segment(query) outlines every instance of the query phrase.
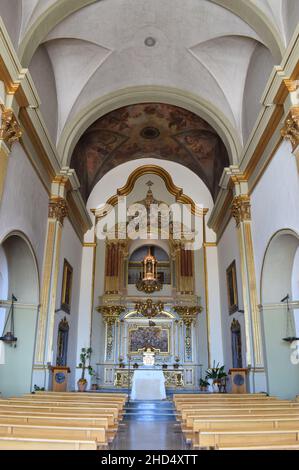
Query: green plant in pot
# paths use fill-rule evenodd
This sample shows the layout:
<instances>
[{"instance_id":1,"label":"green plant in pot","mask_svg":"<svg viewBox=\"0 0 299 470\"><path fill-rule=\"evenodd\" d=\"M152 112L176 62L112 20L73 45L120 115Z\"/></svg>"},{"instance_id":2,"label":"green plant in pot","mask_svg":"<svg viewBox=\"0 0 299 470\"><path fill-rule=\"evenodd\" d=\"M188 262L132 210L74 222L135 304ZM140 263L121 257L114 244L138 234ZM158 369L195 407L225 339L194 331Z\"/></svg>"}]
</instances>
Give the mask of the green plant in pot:
<instances>
[{"instance_id":1,"label":"green plant in pot","mask_svg":"<svg viewBox=\"0 0 299 470\"><path fill-rule=\"evenodd\" d=\"M213 363L213 367L206 370L206 380L211 381L212 383L213 391L218 392L219 388L222 384L223 379L227 377L227 375L225 371L225 367L224 365L220 367L219 366L219 362L215 367L215 360Z\"/></svg>"},{"instance_id":2,"label":"green plant in pot","mask_svg":"<svg viewBox=\"0 0 299 470\"><path fill-rule=\"evenodd\" d=\"M209 382L205 379L207 378L203 379L201 378L199 382L200 390L203 391L207 391L209 386Z\"/></svg>"},{"instance_id":3,"label":"green plant in pot","mask_svg":"<svg viewBox=\"0 0 299 470\"><path fill-rule=\"evenodd\" d=\"M119 357L119 368L125 368L125 365L123 357Z\"/></svg>"},{"instance_id":4,"label":"green plant in pot","mask_svg":"<svg viewBox=\"0 0 299 470\"><path fill-rule=\"evenodd\" d=\"M87 362L89 362L91 357L92 349L93 348L83 348L81 349L80 358L80 362L77 367L82 369L81 378L80 378L77 383L79 392L84 392L86 389L87 385L87 381L85 377L86 370L91 376L95 375L93 368L89 365L87 365Z\"/></svg>"}]
</instances>

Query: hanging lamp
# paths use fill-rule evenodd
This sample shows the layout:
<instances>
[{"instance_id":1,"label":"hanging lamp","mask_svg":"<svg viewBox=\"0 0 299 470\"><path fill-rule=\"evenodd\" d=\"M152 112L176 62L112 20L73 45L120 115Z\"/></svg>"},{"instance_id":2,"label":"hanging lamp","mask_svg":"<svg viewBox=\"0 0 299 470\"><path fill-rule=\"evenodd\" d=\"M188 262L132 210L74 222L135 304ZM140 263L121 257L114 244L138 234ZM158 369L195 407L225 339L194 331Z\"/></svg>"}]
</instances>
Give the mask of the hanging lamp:
<instances>
[{"instance_id":1,"label":"hanging lamp","mask_svg":"<svg viewBox=\"0 0 299 470\"><path fill-rule=\"evenodd\" d=\"M12 345L17 342L17 337L15 337L14 332L14 302L18 300L17 299L12 293L11 300L11 304L7 317L2 334L0 338L3 342L7 344ZM6 328L8 324L10 320L10 329L5 333Z\"/></svg>"}]
</instances>

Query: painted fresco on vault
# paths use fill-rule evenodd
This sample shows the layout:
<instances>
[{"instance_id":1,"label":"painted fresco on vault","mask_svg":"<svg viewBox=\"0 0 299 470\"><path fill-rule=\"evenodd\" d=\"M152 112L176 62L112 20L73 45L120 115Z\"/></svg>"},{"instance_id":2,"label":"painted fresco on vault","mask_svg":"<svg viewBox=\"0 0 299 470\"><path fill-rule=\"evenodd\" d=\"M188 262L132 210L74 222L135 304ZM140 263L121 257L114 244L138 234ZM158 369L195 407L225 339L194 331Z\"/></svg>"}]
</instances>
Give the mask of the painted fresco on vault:
<instances>
[{"instance_id":1,"label":"painted fresco on vault","mask_svg":"<svg viewBox=\"0 0 299 470\"><path fill-rule=\"evenodd\" d=\"M109 113L92 124L81 137L74 150L70 166L75 169L81 185L80 190L85 202L95 185L108 171L125 162L139 158L150 157L178 162L196 173L208 187L214 199L217 195L219 189L218 185L224 167L229 166L228 154L222 141L214 129L200 117L184 109L172 105L157 103L145 103L123 107Z\"/></svg>"},{"instance_id":2,"label":"painted fresco on vault","mask_svg":"<svg viewBox=\"0 0 299 470\"><path fill-rule=\"evenodd\" d=\"M138 353L138 351L144 348L151 347L155 349L159 349L161 353L169 353L169 330L165 328L157 327L138 327L135 329L131 329L129 332L129 353Z\"/></svg>"}]
</instances>

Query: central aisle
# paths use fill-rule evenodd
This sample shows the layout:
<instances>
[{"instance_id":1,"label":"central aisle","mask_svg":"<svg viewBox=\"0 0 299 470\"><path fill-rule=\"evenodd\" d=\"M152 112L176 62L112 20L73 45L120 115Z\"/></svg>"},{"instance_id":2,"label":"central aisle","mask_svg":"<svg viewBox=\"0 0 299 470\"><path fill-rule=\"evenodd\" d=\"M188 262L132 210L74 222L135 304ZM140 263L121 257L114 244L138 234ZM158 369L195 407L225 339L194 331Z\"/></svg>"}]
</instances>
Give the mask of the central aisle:
<instances>
[{"instance_id":1,"label":"central aisle","mask_svg":"<svg viewBox=\"0 0 299 470\"><path fill-rule=\"evenodd\" d=\"M126 406L126 413L112 446L113 450L182 450L186 449L185 441L179 425L176 420L174 407L172 401L162 401L156 400L154 401L141 401L129 402Z\"/></svg>"}]
</instances>

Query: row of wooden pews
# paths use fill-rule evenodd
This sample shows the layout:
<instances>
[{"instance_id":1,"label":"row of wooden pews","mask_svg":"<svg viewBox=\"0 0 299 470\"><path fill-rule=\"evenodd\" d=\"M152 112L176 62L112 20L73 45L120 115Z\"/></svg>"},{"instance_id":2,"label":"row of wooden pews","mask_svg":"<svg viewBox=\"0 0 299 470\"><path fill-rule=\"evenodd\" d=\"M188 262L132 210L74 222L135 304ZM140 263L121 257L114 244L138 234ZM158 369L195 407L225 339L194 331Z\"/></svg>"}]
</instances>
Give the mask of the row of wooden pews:
<instances>
[{"instance_id":1,"label":"row of wooden pews","mask_svg":"<svg viewBox=\"0 0 299 470\"><path fill-rule=\"evenodd\" d=\"M173 398L177 412L177 416L181 423L182 429L188 442L196 449L242 450L275 449L290 449L299 450L299 404L298 400L293 401L283 400L263 394L246 394L242 395L224 394L176 394Z\"/></svg>"},{"instance_id":2,"label":"row of wooden pews","mask_svg":"<svg viewBox=\"0 0 299 470\"><path fill-rule=\"evenodd\" d=\"M95 450L107 448L113 439L117 431L119 423L122 419L124 407L127 400L127 395L120 393L75 393L37 392L33 394L28 394L21 397L5 399L0 398L0 450Z\"/></svg>"}]
</instances>

